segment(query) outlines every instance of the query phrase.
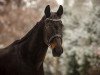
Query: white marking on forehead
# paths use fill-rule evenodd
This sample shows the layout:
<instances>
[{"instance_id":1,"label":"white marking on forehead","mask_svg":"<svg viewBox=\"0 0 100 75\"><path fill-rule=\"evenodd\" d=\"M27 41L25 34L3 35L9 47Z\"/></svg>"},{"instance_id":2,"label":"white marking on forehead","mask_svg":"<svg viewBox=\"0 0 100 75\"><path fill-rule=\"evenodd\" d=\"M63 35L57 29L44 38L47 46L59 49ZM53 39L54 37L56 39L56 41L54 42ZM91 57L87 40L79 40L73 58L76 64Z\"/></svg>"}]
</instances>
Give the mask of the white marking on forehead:
<instances>
[{"instance_id":1,"label":"white marking on forehead","mask_svg":"<svg viewBox=\"0 0 100 75\"><path fill-rule=\"evenodd\" d=\"M46 20L58 21L61 21L61 19L51 19L47 18Z\"/></svg>"}]
</instances>

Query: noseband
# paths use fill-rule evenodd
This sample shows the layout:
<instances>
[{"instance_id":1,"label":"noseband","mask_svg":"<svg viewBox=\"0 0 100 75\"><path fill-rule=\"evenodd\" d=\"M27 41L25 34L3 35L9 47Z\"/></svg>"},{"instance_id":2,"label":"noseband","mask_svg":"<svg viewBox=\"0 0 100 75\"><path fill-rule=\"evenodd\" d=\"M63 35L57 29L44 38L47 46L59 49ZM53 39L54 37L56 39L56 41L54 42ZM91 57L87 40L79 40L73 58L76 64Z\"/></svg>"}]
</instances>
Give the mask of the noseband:
<instances>
[{"instance_id":1,"label":"noseband","mask_svg":"<svg viewBox=\"0 0 100 75\"><path fill-rule=\"evenodd\" d=\"M54 35L51 37L50 38L48 41L48 44L46 45L50 46L50 44L51 40L57 37L61 39L62 37L63 36L59 34L55 34L57 35ZM46 20L50 20L54 22L61 21L61 19L51 19L47 18Z\"/></svg>"},{"instance_id":2,"label":"noseband","mask_svg":"<svg viewBox=\"0 0 100 75\"><path fill-rule=\"evenodd\" d=\"M52 39L54 39L56 37L61 38L62 36L58 34L55 35L51 37L50 38L48 42L50 43Z\"/></svg>"}]
</instances>

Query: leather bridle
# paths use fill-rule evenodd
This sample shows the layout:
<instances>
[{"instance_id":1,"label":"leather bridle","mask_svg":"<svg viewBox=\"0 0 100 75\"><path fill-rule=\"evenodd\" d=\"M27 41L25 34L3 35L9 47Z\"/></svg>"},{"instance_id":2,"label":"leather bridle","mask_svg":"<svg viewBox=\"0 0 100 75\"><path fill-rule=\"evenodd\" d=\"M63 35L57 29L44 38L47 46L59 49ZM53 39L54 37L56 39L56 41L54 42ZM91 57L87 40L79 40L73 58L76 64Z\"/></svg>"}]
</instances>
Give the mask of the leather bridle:
<instances>
[{"instance_id":1,"label":"leather bridle","mask_svg":"<svg viewBox=\"0 0 100 75\"><path fill-rule=\"evenodd\" d=\"M52 36L48 39L50 40L47 40L47 45L50 46L50 42L53 41L51 40L57 37L61 39L62 41L62 35L58 34L56 34ZM54 22L59 21L61 21L61 19L51 19L47 18L46 20L50 20ZM44 27L47 29L49 27Z\"/></svg>"},{"instance_id":2,"label":"leather bridle","mask_svg":"<svg viewBox=\"0 0 100 75\"><path fill-rule=\"evenodd\" d=\"M56 37L60 38L61 40L62 36L58 34L55 34L57 35L53 35L52 38L51 36L48 42L50 43L52 40L53 39Z\"/></svg>"}]
</instances>

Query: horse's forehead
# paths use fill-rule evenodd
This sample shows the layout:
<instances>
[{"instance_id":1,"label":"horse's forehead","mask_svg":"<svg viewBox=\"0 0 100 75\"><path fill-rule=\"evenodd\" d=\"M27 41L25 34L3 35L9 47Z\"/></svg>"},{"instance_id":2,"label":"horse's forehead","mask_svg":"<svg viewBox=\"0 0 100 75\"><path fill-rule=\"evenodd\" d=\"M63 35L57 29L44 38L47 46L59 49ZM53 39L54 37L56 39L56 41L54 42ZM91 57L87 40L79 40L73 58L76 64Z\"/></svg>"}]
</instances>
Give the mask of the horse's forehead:
<instances>
[{"instance_id":1,"label":"horse's forehead","mask_svg":"<svg viewBox=\"0 0 100 75\"><path fill-rule=\"evenodd\" d=\"M55 19L59 18L56 13L57 12L51 12L51 14L50 18Z\"/></svg>"}]
</instances>

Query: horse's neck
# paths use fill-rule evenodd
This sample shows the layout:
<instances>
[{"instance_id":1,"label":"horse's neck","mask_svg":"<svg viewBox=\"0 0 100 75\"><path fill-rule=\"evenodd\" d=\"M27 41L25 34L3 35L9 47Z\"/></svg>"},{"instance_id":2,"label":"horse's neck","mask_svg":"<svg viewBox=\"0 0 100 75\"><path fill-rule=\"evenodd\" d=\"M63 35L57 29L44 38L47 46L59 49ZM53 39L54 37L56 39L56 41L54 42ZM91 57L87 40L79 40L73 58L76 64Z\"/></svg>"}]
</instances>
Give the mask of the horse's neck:
<instances>
[{"instance_id":1,"label":"horse's neck","mask_svg":"<svg viewBox=\"0 0 100 75\"><path fill-rule=\"evenodd\" d=\"M36 65L37 64L40 62L42 62L44 60L47 49L48 46L44 43L43 38L43 27L42 29L43 25L41 27L40 24L38 24L23 38L21 39L24 41L21 42L19 47L21 50L21 52L23 59L29 63L31 62Z\"/></svg>"}]
</instances>

